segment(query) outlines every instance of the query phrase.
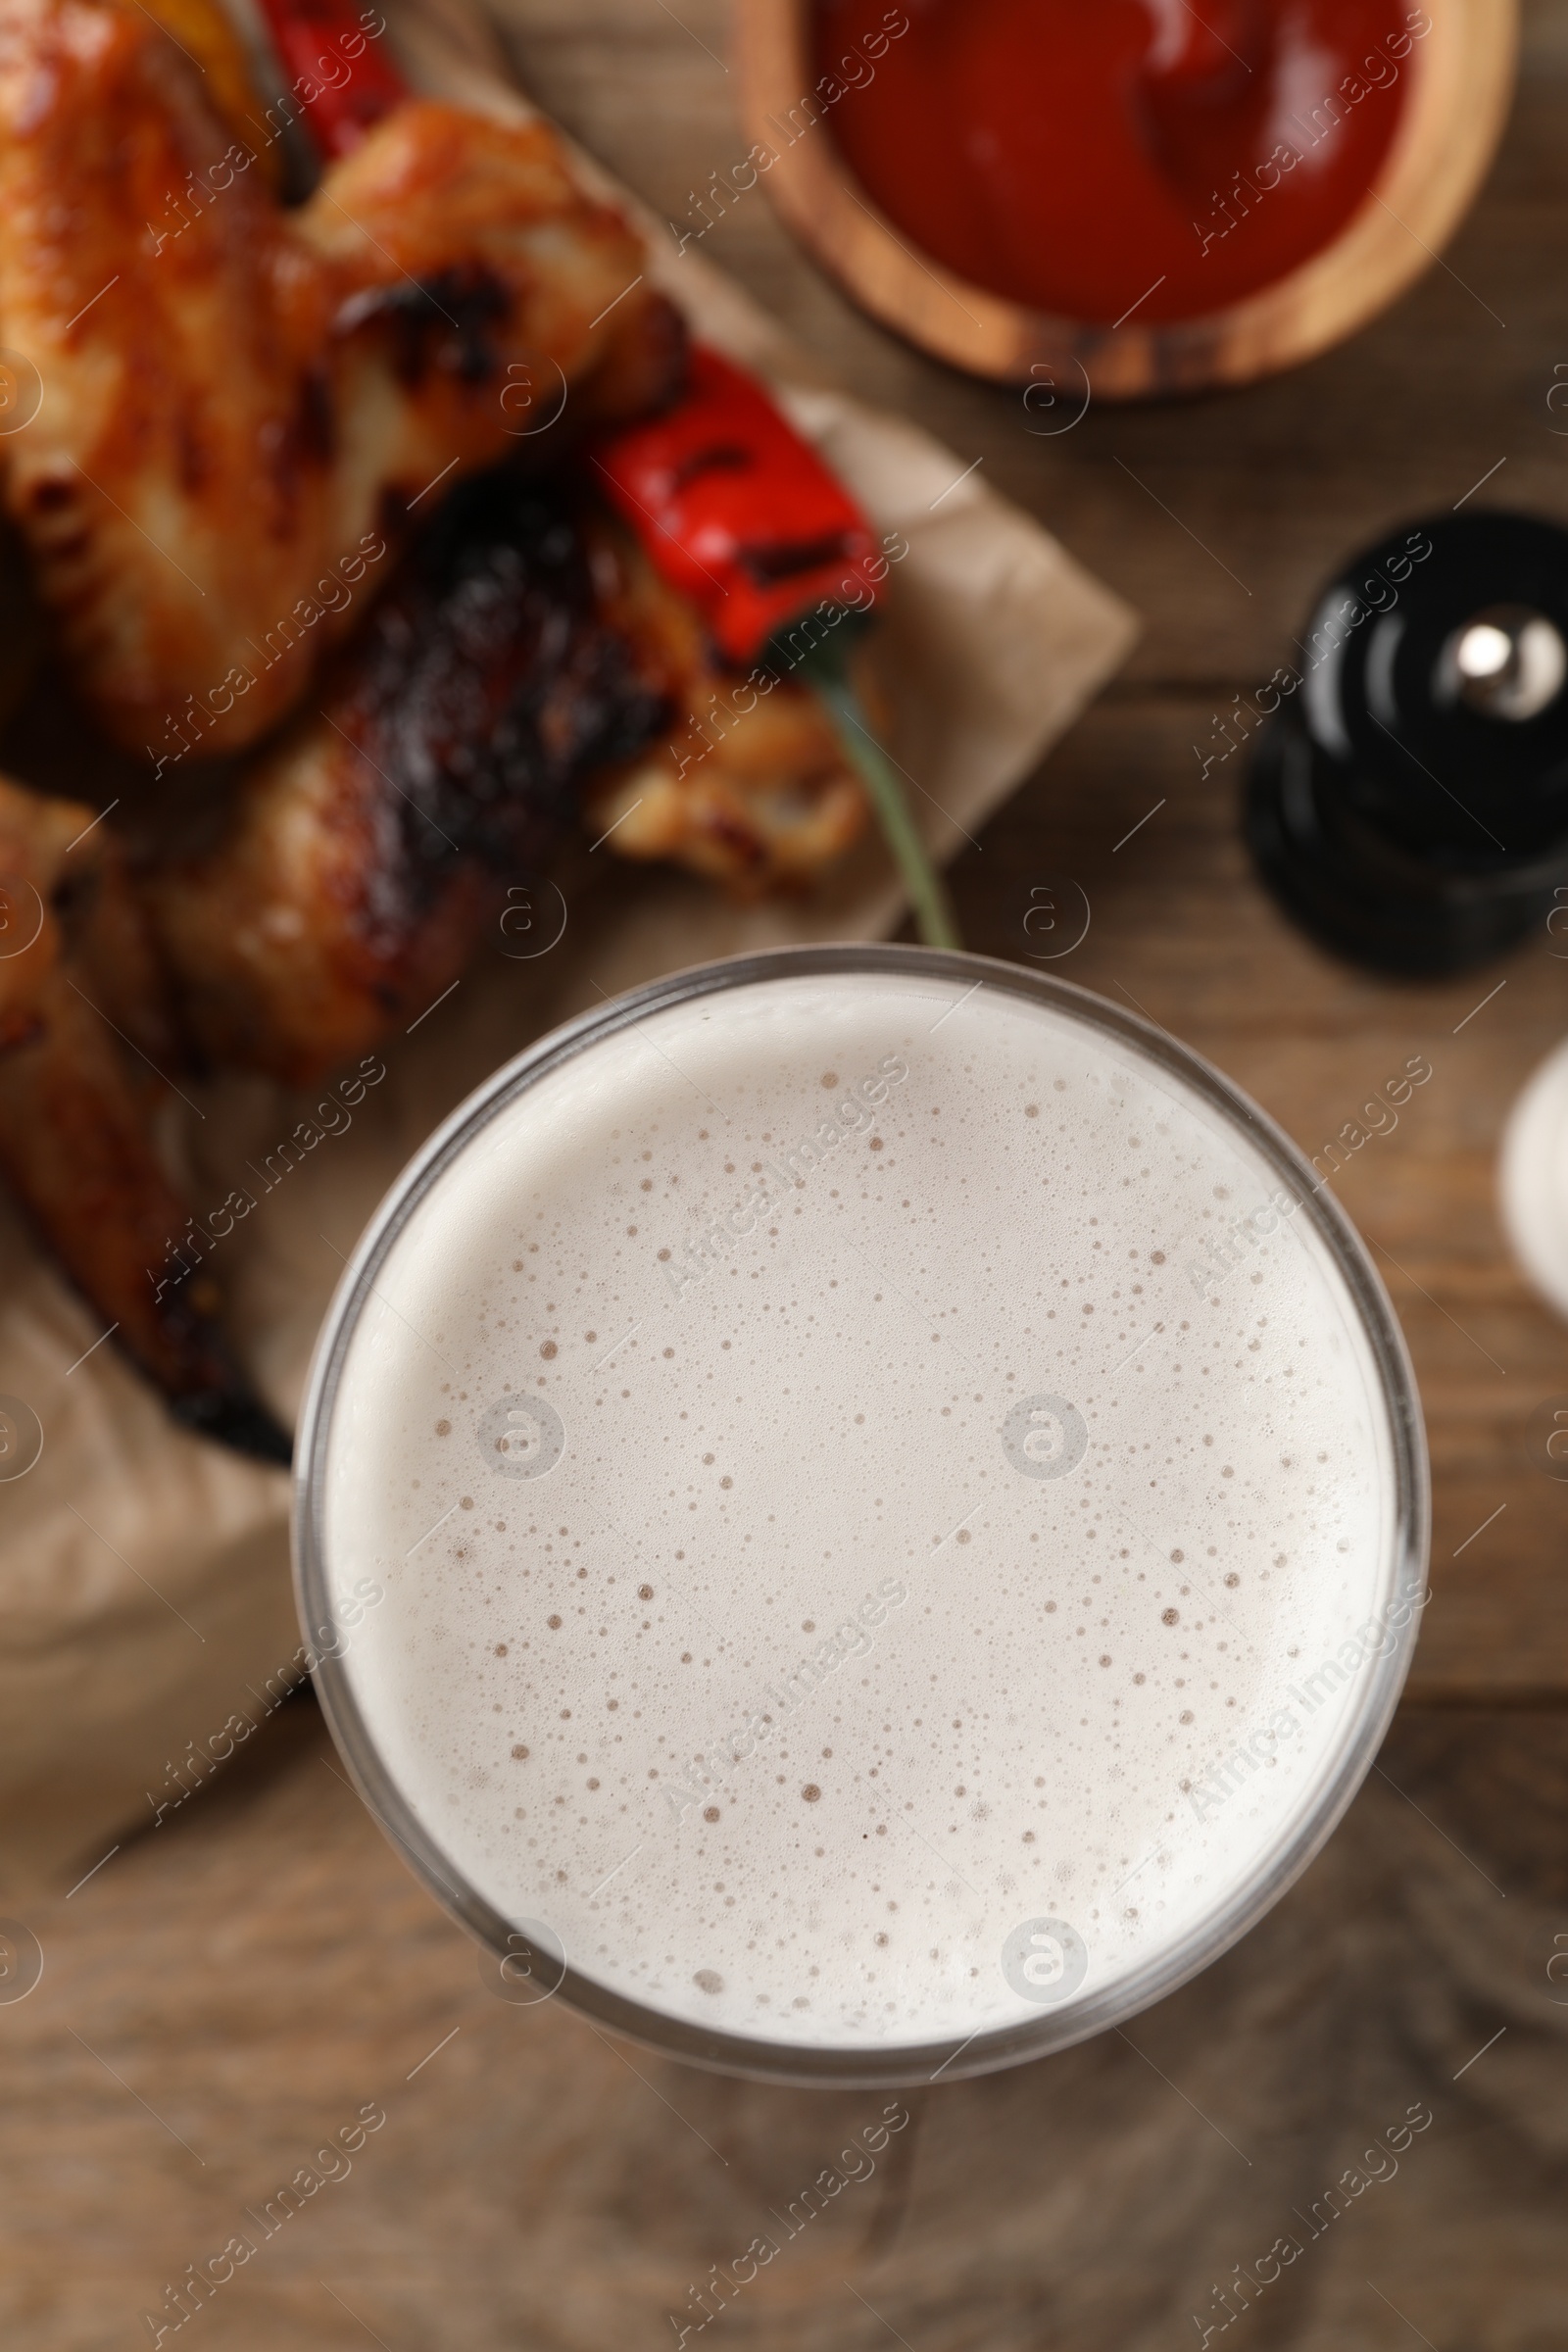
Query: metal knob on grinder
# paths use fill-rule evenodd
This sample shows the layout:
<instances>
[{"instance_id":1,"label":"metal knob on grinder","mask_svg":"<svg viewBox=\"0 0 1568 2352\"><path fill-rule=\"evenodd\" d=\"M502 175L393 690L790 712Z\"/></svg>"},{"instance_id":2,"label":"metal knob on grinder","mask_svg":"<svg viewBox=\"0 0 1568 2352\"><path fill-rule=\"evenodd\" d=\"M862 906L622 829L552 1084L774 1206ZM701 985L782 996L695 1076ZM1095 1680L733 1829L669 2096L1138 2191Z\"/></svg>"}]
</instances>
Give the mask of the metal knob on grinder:
<instances>
[{"instance_id":1,"label":"metal knob on grinder","mask_svg":"<svg viewBox=\"0 0 1568 2352\"><path fill-rule=\"evenodd\" d=\"M1568 871L1568 531L1520 514L1481 513L1416 524L1363 552L1325 589L1308 627L1298 689L1261 734L1247 786L1246 836L1263 877L1288 913L1324 945L1352 961L1385 971L1438 977L1501 955L1546 914Z\"/></svg>"}]
</instances>

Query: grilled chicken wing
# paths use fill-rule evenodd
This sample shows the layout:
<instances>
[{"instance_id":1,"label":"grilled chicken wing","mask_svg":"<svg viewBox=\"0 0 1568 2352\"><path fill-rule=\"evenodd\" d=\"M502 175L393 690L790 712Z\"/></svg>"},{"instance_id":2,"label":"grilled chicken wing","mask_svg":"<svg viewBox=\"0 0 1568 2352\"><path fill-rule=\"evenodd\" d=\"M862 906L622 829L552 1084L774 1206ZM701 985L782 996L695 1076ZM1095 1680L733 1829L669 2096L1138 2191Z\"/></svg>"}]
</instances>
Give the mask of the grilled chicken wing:
<instances>
[{"instance_id":1,"label":"grilled chicken wing","mask_svg":"<svg viewBox=\"0 0 1568 2352\"><path fill-rule=\"evenodd\" d=\"M640 546L590 500L585 505L603 611L610 625L633 646L645 670L660 677L670 708L667 723L633 759L609 764L586 780L582 821L619 857L679 864L746 899L803 886L853 846L870 817L865 794L817 697L799 682L764 665L743 676L718 657L699 609L658 575Z\"/></svg>"},{"instance_id":2,"label":"grilled chicken wing","mask_svg":"<svg viewBox=\"0 0 1568 2352\"><path fill-rule=\"evenodd\" d=\"M269 1460L287 1462L289 1442L252 1392L226 1348L216 1317L217 1294L197 1268L190 1211L156 1156L151 1122L158 1095L148 1074L153 1061L167 1068L175 1050L141 914L110 838L85 807L33 794L0 778L0 907L8 953L0 957L0 1170L76 1286L187 1424Z\"/></svg>"},{"instance_id":3,"label":"grilled chicken wing","mask_svg":"<svg viewBox=\"0 0 1568 2352\"><path fill-rule=\"evenodd\" d=\"M507 879L537 872L575 814L584 772L631 754L667 722L672 708L657 647L637 643L619 609L629 595L611 524L584 518L571 494L499 475L457 493L392 591L327 675L320 709L302 716L245 775L229 826L211 852L155 868L144 885L158 937L200 1048L215 1060L268 1071L295 1085L314 1082L426 1008L462 974L505 897Z\"/></svg>"},{"instance_id":4,"label":"grilled chicken wing","mask_svg":"<svg viewBox=\"0 0 1568 2352\"><path fill-rule=\"evenodd\" d=\"M678 379L682 343L670 310L643 284L641 248L619 214L582 195L547 123L501 124L443 104L413 102L384 120L297 212L278 207L250 152L210 108L196 67L145 12L116 0L0 0L0 342L21 355L40 401L32 419L0 443L7 505L26 536L74 670L113 738L159 760L238 749L261 738L299 699L315 666L383 578L386 537L443 476L495 463L518 432L564 399L571 422L632 412Z\"/></svg>"},{"instance_id":5,"label":"grilled chicken wing","mask_svg":"<svg viewBox=\"0 0 1568 2352\"><path fill-rule=\"evenodd\" d=\"M586 819L621 857L680 864L745 899L803 888L853 846L864 831L870 816L864 791L818 698L788 678L776 678L765 688L714 664L693 613L670 614L677 655L671 680L685 722L630 768L596 780L587 800Z\"/></svg>"}]
</instances>

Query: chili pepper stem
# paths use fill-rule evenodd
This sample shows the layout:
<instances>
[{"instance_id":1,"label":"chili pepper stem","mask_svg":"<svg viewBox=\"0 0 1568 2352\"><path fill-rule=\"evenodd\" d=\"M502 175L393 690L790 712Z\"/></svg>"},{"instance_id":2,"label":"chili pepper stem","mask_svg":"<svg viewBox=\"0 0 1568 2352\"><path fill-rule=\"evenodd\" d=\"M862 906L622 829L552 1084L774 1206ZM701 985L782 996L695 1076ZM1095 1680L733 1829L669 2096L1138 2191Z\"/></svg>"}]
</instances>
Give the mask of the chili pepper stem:
<instances>
[{"instance_id":1,"label":"chili pepper stem","mask_svg":"<svg viewBox=\"0 0 1568 2352\"><path fill-rule=\"evenodd\" d=\"M962 943L946 885L917 831L900 777L868 723L863 707L852 681L845 653L828 641L812 650L802 665L814 689L832 714L843 749L862 780L910 901L919 936L927 947L960 951Z\"/></svg>"}]
</instances>

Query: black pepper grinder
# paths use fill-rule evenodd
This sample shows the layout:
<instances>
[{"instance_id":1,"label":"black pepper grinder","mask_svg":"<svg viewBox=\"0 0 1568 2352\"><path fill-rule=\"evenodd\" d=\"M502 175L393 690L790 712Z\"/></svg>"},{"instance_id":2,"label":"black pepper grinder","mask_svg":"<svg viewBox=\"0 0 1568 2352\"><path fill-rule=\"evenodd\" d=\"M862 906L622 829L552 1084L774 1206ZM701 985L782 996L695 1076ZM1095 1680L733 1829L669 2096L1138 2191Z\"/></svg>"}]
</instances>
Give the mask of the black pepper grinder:
<instances>
[{"instance_id":1,"label":"black pepper grinder","mask_svg":"<svg viewBox=\"0 0 1568 2352\"><path fill-rule=\"evenodd\" d=\"M1295 672L1276 673L1279 707L1260 736L1247 786L1246 836L1263 877L1288 913L1330 950L1372 969L1421 977L1455 973L1504 953L1548 913L1568 872L1568 531L1523 514L1480 512L1402 528L1348 564L1319 599Z\"/></svg>"}]
</instances>

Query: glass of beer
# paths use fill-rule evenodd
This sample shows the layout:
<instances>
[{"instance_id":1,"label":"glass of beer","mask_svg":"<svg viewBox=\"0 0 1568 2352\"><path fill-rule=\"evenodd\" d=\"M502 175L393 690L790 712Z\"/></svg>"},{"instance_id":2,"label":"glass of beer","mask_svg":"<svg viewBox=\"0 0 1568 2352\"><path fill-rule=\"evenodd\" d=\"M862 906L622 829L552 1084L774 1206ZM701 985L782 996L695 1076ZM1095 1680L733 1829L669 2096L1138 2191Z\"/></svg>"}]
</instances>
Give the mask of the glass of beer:
<instances>
[{"instance_id":1,"label":"glass of beer","mask_svg":"<svg viewBox=\"0 0 1568 2352\"><path fill-rule=\"evenodd\" d=\"M476 1939L491 1989L519 2002L555 1996L670 2055L762 2080L843 2085L953 2080L1035 2057L1113 2026L1177 1987L1247 1932L1319 1850L1369 1768L1402 1685L1425 1593L1429 1494L1419 1402L1397 1326L1366 1252L1297 1149L1224 1078L1158 1029L1065 982L1001 962L900 946L847 945L740 957L665 978L566 1025L504 1067L432 1137L370 1221L318 1344L299 1452L296 1571L322 1707L365 1799L416 1873Z\"/></svg>"}]
</instances>

